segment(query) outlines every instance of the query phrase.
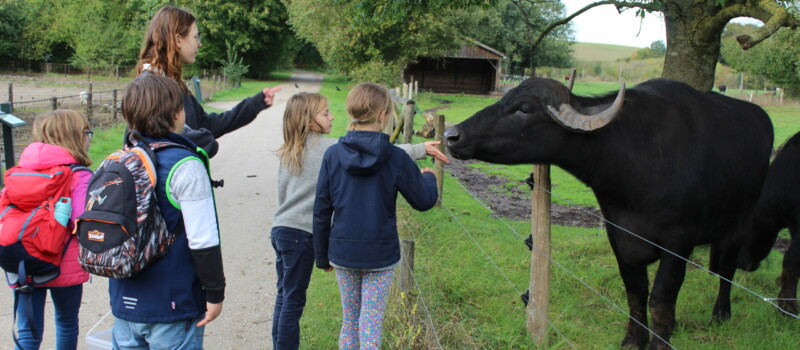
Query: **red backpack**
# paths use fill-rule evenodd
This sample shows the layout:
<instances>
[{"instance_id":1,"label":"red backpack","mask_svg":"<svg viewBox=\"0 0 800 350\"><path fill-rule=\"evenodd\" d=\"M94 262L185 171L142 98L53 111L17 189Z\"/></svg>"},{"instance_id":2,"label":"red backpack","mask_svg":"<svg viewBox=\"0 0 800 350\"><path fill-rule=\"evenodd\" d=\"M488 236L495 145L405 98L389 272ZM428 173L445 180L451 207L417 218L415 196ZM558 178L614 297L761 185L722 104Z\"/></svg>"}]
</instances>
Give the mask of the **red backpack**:
<instances>
[{"instance_id":1,"label":"red backpack","mask_svg":"<svg viewBox=\"0 0 800 350\"><path fill-rule=\"evenodd\" d=\"M58 165L48 169L38 170L27 169L19 166L12 167L4 174L5 188L0 198L0 267L5 270L9 285L18 287L22 291L29 290L32 285L42 284L53 280L60 274L59 265L71 235L68 228L71 211L71 183L73 171L81 170L90 171L86 167L74 165Z\"/></svg>"}]
</instances>

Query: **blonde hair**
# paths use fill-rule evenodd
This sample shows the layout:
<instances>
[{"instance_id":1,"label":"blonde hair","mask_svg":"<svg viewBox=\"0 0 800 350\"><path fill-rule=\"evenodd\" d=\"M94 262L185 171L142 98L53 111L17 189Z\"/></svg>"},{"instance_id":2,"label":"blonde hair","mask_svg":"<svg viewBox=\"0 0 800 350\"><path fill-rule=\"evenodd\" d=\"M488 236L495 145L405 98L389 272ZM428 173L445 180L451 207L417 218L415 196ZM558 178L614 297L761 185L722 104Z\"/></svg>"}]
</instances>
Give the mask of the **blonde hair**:
<instances>
[{"instance_id":1,"label":"blonde hair","mask_svg":"<svg viewBox=\"0 0 800 350\"><path fill-rule=\"evenodd\" d=\"M394 109L392 99L387 89L379 84L371 83L358 83L349 93L346 99L346 110L348 115L352 120L347 130L354 130L356 125L372 124L377 122L381 112L386 112L384 123L394 117Z\"/></svg>"},{"instance_id":2,"label":"blonde hair","mask_svg":"<svg viewBox=\"0 0 800 350\"><path fill-rule=\"evenodd\" d=\"M323 112L328 104L327 99L321 95L316 93L299 93L292 96L287 103L284 114L283 121L284 126L283 130L284 142L277 151L282 163L288 167L291 174L296 175L300 174L302 167L302 161L305 150L305 143L308 136L312 131L311 127L312 123L317 123L314 119L316 115Z\"/></svg>"},{"instance_id":3,"label":"blonde hair","mask_svg":"<svg viewBox=\"0 0 800 350\"><path fill-rule=\"evenodd\" d=\"M196 18L188 10L169 5L158 10L152 19L145 35L140 52L137 73L141 74L145 64L150 64L153 68L161 71L166 76L175 80L186 93L190 92L182 79L182 63L180 62L179 49L175 34L184 37L188 35L191 25L196 22Z\"/></svg>"},{"instance_id":4,"label":"blonde hair","mask_svg":"<svg viewBox=\"0 0 800 350\"><path fill-rule=\"evenodd\" d=\"M34 141L58 146L67 150L79 164L87 166L93 164L88 155L85 145L87 136L85 132L90 130L90 126L87 118L78 112L71 110L56 110L36 117L33 124L33 133Z\"/></svg>"}]
</instances>

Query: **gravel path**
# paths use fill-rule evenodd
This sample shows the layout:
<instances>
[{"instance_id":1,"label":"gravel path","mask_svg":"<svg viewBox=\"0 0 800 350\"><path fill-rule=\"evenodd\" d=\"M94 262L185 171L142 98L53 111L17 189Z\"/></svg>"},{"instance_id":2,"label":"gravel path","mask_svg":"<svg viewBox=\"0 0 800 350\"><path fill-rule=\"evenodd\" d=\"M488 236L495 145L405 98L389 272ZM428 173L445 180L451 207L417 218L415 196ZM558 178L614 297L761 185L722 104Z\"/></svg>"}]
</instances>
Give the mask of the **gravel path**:
<instances>
[{"instance_id":1,"label":"gravel path","mask_svg":"<svg viewBox=\"0 0 800 350\"><path fill-rule=\"evenodd\" d=\"M266 110L251 124L220 139L220 151L212 161L212 176L216 179L225 179L225 186L215 191L222 236L222 246L227 283L226 298L221 316L206 327L205 348L210 349L272 349L270 332L275 292L274 253L268 238L275 209L275 186L279 159L273 154L282 142L282 117L286 102L290 96L299 91L318 92L322 76L316 73L297 73L292 77L301 84L298 89L292 81L283 84L273 107ZM81 329L79 349L87 349L86 334L96 325L94 332L110 328L113 323L113 315L96 324L109 311L106 279L94 277L91 283L85 283L80 325ZM9 292L0 299L0 349L14 349L9 333L12 323L13 295ZM48 300L45 313L45 334L42 349L54 349L53 305ZM236 102L214 102L209 105L225 110L230 109Z\"/></svg>"}]
</instances>

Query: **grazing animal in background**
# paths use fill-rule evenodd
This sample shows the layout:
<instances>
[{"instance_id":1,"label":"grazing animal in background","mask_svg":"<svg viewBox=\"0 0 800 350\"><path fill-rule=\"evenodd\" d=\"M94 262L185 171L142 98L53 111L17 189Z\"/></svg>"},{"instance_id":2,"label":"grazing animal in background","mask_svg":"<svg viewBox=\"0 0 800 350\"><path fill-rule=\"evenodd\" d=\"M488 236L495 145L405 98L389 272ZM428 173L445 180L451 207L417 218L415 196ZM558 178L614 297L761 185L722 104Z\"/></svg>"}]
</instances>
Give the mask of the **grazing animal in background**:
<instances>
[{"instance_id":1,"label":"grazing animal in background","mask_svg":"<svg viewBox=\"0 0 800 350\"><path fill-rule=\"evenodd\" d=\"M720 85L718 88L718 90L722 93L726 93L727 87L726 85Z\"/></svg>"},{"instance_id":2,"label":"grazing animal in background","mask_svg":"<svg viewBox=\"0 0 800 350\"><path fill-rule=\"evenodd\" d=\"M444 135L449 152L457 159L474 159L503 164L539 163L556 165L571 173L593 190L605 218L616 225L606 224L606 230L626 291L631 316L621 346L644 349L648 342L648 331L637 323L648 326L647 307L649 303L654 335L650 341L650 349L666 349L675 324L675 305L686 271L686 262L696 245L711 244L710 270L730 280L734 276L745 215L753 209L768 169L773 140L773 128L768 115L756 105L712 92L702 93L683 83L657 79L601 97L583 97L574 95L558 80L535 78L529 79L510 91L498 102L485 108L463 122L445 131ZM723 321L731 316L730 283L720 279L719 291L712 316ZM660 260L652 291L648 292L647 266ZM624 228L670 251L665 251L619 228Z\"/></svg>"},{"instance_id":3,"label":"grazing animal in background","mask_svg":"<svg viewBox=\"0 0 800 350\"><path fill-rule=\"evenodd\" d=\"M768 256L776 241L779 232L785 228L789 228L791 243L783 258L782 272L778 280L780 288L777 298L778 305L787 312L793 314L798 314L797 287L800 276L800 183L797 178L800 173L800 132L789 139L779 151L771 165L753 215L753 221L752 230L745 240L739 258L739 267L747 271L753 271L759 268L760 262Z\"/></svg>"},{"instance_id":4,"label":"grazing animal in background","mask_svg":"<svg viewBox=\"0 0 800 350\"><path fill-rule=\"evenodd\" d=\"M90 93L86 91L81 91L79 94L80 100L82 105L88 105Z\"/></svg>"}]
</instances>

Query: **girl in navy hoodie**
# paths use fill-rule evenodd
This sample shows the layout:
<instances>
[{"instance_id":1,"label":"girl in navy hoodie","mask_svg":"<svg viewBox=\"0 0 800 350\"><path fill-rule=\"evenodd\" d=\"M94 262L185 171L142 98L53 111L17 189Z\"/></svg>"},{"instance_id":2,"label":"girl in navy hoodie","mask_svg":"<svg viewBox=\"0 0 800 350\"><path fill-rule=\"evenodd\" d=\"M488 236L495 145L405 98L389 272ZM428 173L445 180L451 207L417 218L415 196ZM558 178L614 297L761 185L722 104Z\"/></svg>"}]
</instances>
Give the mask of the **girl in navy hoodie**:
<instances>
[{"instance_id":1,"label":"girl in navy hoodie","mask_svg":"<svg viewBox=\"0 0 800 350\"><path fill-rule=\"evenodd\" d=\"M388 142L389 136L381 132L393 116L393 107L390 95L384 87L373 83L360 83L351 90L346 100L346 109L351 121L347 134L325 152L318 180L314 207L313 238L316 266L329 272L335 267L343 311L343 322L339 340L339 349L380 349L381 331L387 296L393 275L393 270L400 260L400 248L396 222L396 200L398 191L414 209L424 211L433 207L437 199L436 180L430 168L421 169L404 151Z\"/></svg>"}]
</instances>

